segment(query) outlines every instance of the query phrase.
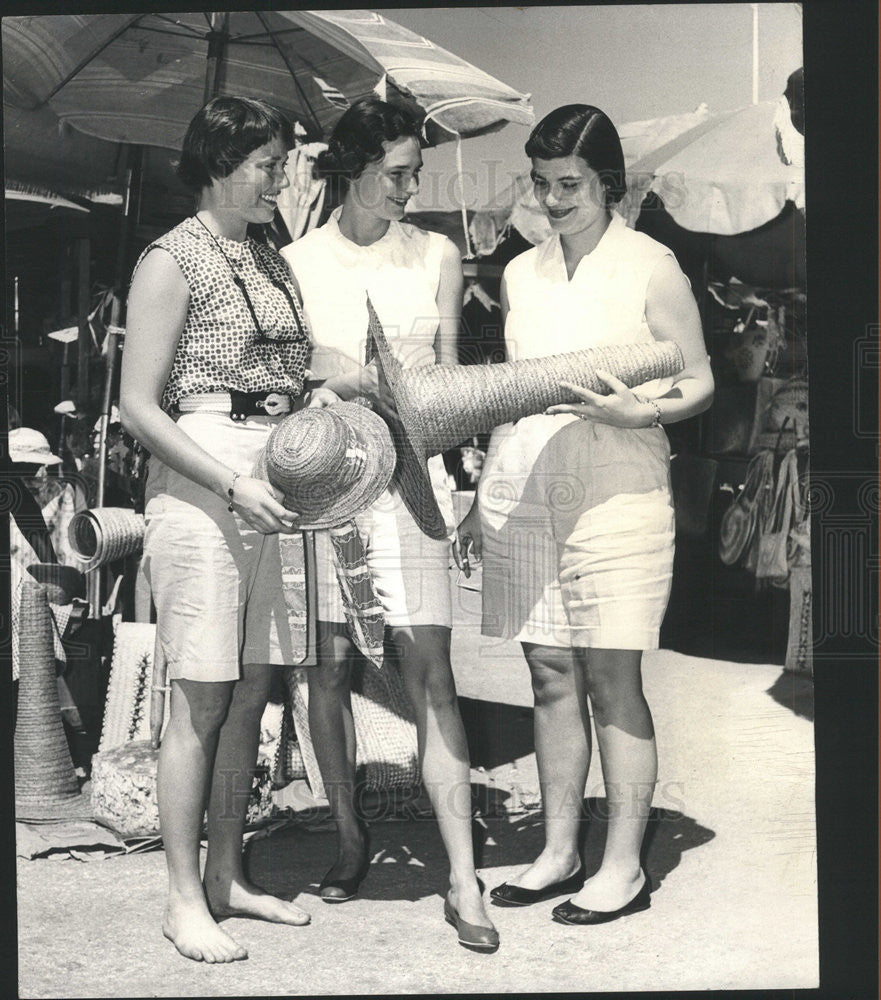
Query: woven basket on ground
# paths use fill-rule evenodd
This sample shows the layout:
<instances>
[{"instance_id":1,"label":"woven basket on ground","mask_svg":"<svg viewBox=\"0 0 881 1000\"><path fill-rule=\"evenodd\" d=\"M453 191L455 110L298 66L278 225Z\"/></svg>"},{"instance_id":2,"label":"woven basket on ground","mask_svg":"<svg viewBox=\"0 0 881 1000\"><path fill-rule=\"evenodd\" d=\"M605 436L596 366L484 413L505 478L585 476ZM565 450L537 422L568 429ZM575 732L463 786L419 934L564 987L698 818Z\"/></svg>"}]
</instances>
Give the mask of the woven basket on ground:
<instances>
[{"instance_id":1,"label":"woven basket on ground","mask_svg":"<svg viewBox=\"0 0 881 1000\"><path fill-rule=\"evenodd\" d=\"M73 517L69 526L69 541L82 562L85 572L140 551L143 545L145 530L144 516L130 509L124 508L106 507L82 511Z\"/></svg>"},{"instance_id":2,"label":"woven basket on ground","mask_svg":"<svg viewBox=\"0 0 881 1000\"><path fill-rule=\"evenodd\" d=\"M89 803L81 794L62 723L49 607L45 588L30 578L25 578L22 584L19 629L19 652L20 672L14 746L16 818L20 821L46 821L90 816Z\"/></svg>"},{"instance_id":3,"label":"woven basket on ground","mask_svg":"<svg viewBox=\"0 0 881 1000\"><path fill-rule=\"evenodd\" d=\"M381 671L369 661L363 660L353 672L352 708L356 740L356 779L368 788L378 790L413 787L420 783L416 733L413 713L397 665L387 660ZM308 722L308 691L304 670L292 672L289 684L297 738L312 793L319 797L326 795L316 759Z\"/></svg>"},{"instance_id":4,"label":"woven basket on ground","mask_svg":"<svg viewBox=\"0 0 881 1000\"><path fill-rule=\"evenodd\" d=\"M137 740L100 752L94 756L92 764L91 805L94 818L125 839L155 836L160 832L156 785L159 751L152 749L148 740ZM265 764L257 767L253 781L246 817L246 825L254 825L268 819L272 808L269 769Z\"/></svg>"}]
</instances>

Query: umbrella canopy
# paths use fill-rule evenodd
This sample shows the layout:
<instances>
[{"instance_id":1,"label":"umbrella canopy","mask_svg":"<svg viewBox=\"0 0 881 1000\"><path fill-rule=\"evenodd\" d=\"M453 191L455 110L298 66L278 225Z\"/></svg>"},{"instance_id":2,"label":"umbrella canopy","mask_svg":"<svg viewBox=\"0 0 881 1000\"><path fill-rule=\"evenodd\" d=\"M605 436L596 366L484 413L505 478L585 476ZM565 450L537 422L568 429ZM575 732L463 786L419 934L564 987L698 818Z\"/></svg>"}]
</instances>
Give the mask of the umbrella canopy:
<instances>
[{"instance_id":1,"label":"umbrella canopy","mask_svg":"<svg viewBox=\"0 0 881 1000\"><path fill-rule=\"evenodd\" d=\"M240 94L268 100L301 124L314 139L328 131L350 101L366 96L378 86L388 99L409 103L424 116L428 141L485 133L512 121L528 125L534 120L529 98L427 40L370 11L269 11L28 16L3 18L4 98L14 108L35 112L48 107L64 122L91 136L119 142L179 148L189 120L208 98L220 94Z\"/></svg>"},{"instance_id":2,"label":"umbrella canopy","mask_svg":"<svg viewBox=\"0 0 881 1000\"><path fill-rule=\"evenodd\" d=\"M57 218L71 212L88 214L88 209L48 189L31 185L25 185L6 179L4 191L6 228L8 232L41 224L48 218Z\"/></svg>"}]
</instances>

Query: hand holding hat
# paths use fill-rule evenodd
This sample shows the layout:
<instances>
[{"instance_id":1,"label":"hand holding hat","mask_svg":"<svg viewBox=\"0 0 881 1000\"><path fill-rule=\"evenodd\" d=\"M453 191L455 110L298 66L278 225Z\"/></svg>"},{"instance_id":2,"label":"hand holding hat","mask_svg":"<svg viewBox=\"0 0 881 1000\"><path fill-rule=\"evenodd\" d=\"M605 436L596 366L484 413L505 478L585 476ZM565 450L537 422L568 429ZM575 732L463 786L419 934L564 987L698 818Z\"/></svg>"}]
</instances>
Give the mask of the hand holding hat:
<instances>
[{"instance_id":1,"label":"hand holding hat","mask_svg":"<svg viewBox=\"0 0 881 1000\"><path fill-rule=\"evenodd\" d=\"M395 454L390 433L384 421L365 405L357 402L340 402L306 407L286 417L273 429L255 466L254 477L267 481L282 493L282 502L285 508L300 515L295 527L309 529L333 527L349 520L376 500L389 483L394 469Z\"/></svg>"}]
</instances>

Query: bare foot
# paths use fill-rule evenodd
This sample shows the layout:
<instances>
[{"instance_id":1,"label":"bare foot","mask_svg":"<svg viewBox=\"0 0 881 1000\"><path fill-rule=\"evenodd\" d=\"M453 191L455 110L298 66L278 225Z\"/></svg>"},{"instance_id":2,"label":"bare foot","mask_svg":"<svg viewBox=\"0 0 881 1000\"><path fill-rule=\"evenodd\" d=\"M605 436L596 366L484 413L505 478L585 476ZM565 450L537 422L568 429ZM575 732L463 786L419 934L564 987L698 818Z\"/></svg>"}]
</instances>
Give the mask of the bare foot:
<instances>
[{"instance_id":1,"label":"bare foot","mask_svg":"<svg viewBox=\"0 0 881 1000\"><path fill-rule=\"evenodd\" d=\"M218 918L238 916L297 926L302 926L310 923L310 915L292 902L274 896L245 881L233 881L224 891L219 883L210 885L206 882L206 895L211 912Z\"/></svg>"},{"instance_id":2,"label":"bare foot","mask_svg":"<svg viewBox=\"0 0 881 1000\"><path fill-rule=\"evenodd\" d=\"M461 918L468 923L482 927L496 928L487 914L482 896L476 882L463 887L451 887L448 898L450 903L458 913Z\"/></svg>"},{"instance_id":3,"label":"bare foot","mask_svg":"<svg viewBox=\"0 0 881 1000\"><path fill-rule=\"evenodd\" d=\"M563 858L548 856L542 853L533 864L509 884L522 888L532 890L539 890L570 877L580 868L581 862L577 855L570 858Z\"/></svg>"},{"instance_id":4,"label":"bare foot","mask_svg":"<svg viewBox=\"0 0 881 1000\"><path fill-rule=\"evenodd\" d=\"M163 933L184 957L209 963L224 963L247 959L248 952L216 924L205 905L176 903L168 904L162 926Z\"/></svg>"},{"instance_id":5,"label":"bare foot","mask_svg":"<svg viewBox=\"0 0 881 1000\"><path fill-rule=\"evenodd\" d=\"M633 877L622 877L620 873L613 872L605 873L601 870L585 882L583 888L570 899L576 906L609 913L626 905L640 892L645 880L645 875L641 870Z\"/></svg>"}]
</instances>

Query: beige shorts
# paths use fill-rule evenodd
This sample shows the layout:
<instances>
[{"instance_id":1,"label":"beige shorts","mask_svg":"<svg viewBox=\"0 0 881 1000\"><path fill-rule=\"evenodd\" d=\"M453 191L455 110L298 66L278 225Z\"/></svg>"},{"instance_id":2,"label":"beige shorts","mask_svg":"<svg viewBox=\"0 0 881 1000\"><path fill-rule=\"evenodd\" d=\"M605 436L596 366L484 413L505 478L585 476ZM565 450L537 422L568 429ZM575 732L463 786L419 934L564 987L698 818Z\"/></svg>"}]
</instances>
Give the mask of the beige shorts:
<instances>
[{"instance_id":1,"label":"beige shorts","mask_svg":"<svg viewBox=\"0 0 881 1000\"><path fill-rule=\"evenodd\" d=\"M176 472L153 456L150 461L146 495L143 570L150 583L157 614L157 643L166 657L169 678L202 681L239 680L242 663L293 664L302 658L294 649L281 580L278 534L264 535L250 528L238 515L228 510L227 501ZM177 426L206 451L242 475L251 475L256 457L280 417L251 417L239 423L213 411L180 414Z\"/></svg>"},{"instance_id":2,"label":"beige shorts","mask_svg":"<svg viewBox=\"0 0 881 1000\"><path fill-rule=\"evenodd\" d=\"M452 626L451 576L450 572L451 550L449 541L430 538L421 531L396 492L385 491L373 505L354 519L362 540L377 596L383 608L386 625L394 627L425 625ZM336 561L327 530L315 532L318 585L318 619L327 622L346 622L335 569Z\"/></svg>"}]
</instances>

